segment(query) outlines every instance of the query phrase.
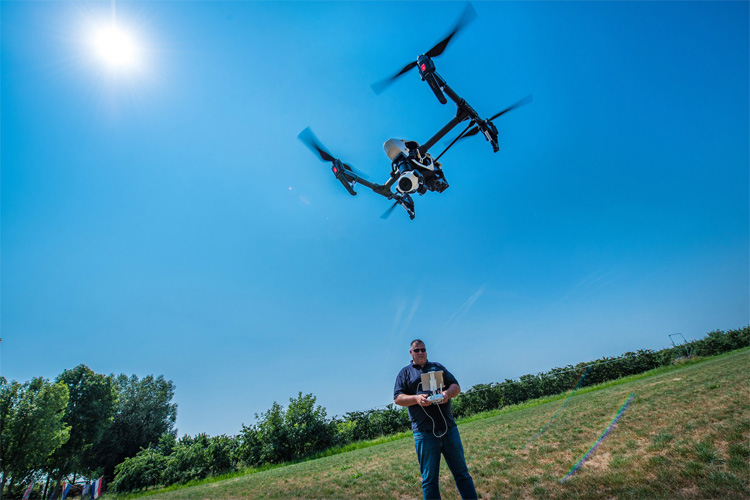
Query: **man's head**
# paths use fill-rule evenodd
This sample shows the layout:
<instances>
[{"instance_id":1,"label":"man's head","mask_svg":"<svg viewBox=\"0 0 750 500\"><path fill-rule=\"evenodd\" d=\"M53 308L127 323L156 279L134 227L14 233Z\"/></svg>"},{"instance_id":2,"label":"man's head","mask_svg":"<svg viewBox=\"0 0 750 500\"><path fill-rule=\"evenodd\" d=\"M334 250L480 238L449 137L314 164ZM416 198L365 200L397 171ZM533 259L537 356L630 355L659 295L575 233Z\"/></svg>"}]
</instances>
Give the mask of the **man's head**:
<instances>
[{"instance_id":1,"label":"man's head","mask_svg":"<svg viewBox=\"0 0 750 500\"><path fill-rule=\"evenodd\" d=\"M411 342L410 347L410 354L414 363L422 367L427 361L427 356L424 342L420 339L416 339Z\"/></svg>"}]
</instances>

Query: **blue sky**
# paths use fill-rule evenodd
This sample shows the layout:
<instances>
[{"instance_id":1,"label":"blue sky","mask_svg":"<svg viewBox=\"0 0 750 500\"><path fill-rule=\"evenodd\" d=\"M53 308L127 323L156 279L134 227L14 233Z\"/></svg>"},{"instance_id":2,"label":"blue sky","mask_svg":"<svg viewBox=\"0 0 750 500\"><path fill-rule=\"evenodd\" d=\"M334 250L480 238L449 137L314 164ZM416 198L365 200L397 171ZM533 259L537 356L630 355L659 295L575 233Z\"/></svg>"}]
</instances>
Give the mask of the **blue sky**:
<instances>
[{"instance_id":1,"label":"blue sky","mask_svg":"<svg viewBox=\"0 0 750 500\"><path fill-rule=\"evenodd\" d=\"M10 379L50 378L83 362L99 373L160 374L175 382L179 434L234 434L277 401L284 404L299 392L315 394L331 416L389 404L396 373L408 360L408 341L418 336L427 342L429 358L446 364L464 388L641 348L662 349L676 331L693 340L714 329L738 328L750 324L749 267L749 46L748 2L473 2L477 17L435 61L439 74L484 117L531 93L534 102L497 119L502 148L496 155L480 136L460 142L441 159L450 189L417 197L414 222L399 208L385 221L379 218L390 202L366 190L353 199L296 137L308 125L331 152L383 183L391 167L381 145L392 136L424 142L454 116L455 106L441 106L415 72L403 77L378 97L369 87L429 49L451 29L466 4L450 2L2 2L0 51L2 375ZM94 56L91 29L110 23L115 10L117 23L138 43L135 67L114 71Z\"/></svg>"}]
</instances>

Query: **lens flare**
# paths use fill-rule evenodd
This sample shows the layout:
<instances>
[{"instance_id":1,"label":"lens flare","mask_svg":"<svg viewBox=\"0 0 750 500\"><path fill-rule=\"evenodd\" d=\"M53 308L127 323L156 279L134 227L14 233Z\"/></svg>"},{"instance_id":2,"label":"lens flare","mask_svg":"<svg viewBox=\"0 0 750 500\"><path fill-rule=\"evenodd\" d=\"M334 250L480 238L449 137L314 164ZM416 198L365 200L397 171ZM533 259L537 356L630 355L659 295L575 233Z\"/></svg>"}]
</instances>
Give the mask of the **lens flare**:
<instances>
[{"instance_id":1,"label":"lens flare","mask_svg":"<svg viewBox=\"0 0 750 500\"><path fill-rule=\"evenodd\" d=\"M569 395L565 399L561 405L545 426L542 427L532 438L529 442L525 444L520 448L521 450L535 441L554 421L558 415L564 408L570 400L570 399L576 392L580 387L585 377L590 370L592 365L588 365L582 373Z\"/></svg>"},{"instance_id":2,"label":"lens flare","mask_svg":"<svg viewBox=\"0 0 750 500\"><path fill-rule=\"evenodd\" d=\"M601 443L607 436L617 423L620 418L629 405L632 399L634 394L630 393L623 404L619 409L615 416L603 433L598 438L588 451L568 472L564 477L559 480L560 483L563 483L570 479L580 468L586 460L588 460Z\"/></svg>"}]
</instances>

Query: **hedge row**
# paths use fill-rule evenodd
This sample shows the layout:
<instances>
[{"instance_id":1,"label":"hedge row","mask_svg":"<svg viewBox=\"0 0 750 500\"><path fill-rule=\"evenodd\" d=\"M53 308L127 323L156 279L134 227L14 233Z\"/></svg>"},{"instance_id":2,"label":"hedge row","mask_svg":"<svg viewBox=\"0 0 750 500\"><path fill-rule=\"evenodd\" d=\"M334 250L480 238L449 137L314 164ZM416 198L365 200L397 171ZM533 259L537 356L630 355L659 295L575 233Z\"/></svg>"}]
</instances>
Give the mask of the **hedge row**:
<instances>
[{"instance_id":1,"label":"hedge row","mask_svg":"<svg viewBox=\"0 0 750 500\"><path fill-rule=\"evenodd\" d=\"M662 366L668 365L680 358L691 356L711 356L745 347L750 345L750 325L740 329L725 331L717 330L709 333L702 339L658 351L648 350L640 350L636 352L628 352L618 357L604 357L592 362L566 366L535 375L524 375L518 380L506 380L500 383L475 385L453 400L452 409L456 418L523 402L531 399L563 393L576 387L585 387L640 373Z\"/></svg>"}]
</instances>

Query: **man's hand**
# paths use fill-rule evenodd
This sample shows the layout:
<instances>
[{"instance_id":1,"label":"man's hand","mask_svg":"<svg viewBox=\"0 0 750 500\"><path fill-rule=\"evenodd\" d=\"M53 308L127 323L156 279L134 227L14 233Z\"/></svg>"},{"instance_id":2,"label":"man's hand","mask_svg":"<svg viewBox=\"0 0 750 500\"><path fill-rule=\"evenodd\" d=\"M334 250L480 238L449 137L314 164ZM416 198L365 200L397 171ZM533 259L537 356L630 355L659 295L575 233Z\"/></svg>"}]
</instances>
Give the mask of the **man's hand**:
<instances>
[{"instance_id":1,"label":"man's hand","mask_svg":"<svg viewBox=\"0 0 750 500\"><path fill-rule=\"evenodd\" d=\"M425 394L418 394L420 395L416 395L417 400L417 404L424 407L430 406L432 403L428 398L429 397Z\"/></svg>"},{"instance_id":2,"label":"man's hand","mask_svg":"<svg viewBox=\"0 0 750 500\"><path fill-rule=\"evenodd\" d=\"M460 386L457 384L452 384L442 393L444 397L438 404L445 404L449 400L459 395L460 393Z\"/></svg>"}]
</instances>

